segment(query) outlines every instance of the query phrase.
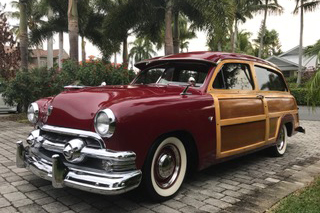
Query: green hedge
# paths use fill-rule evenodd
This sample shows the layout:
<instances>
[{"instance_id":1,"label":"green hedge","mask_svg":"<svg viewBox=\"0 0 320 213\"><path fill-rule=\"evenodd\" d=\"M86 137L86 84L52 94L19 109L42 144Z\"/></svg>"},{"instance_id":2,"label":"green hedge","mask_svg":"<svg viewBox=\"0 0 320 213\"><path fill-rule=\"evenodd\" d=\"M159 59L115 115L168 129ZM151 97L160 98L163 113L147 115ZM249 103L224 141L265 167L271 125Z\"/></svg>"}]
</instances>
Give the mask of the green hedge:
<instances>
[{"instance_id":1,"label":"green hedge","mask_svg":"<svg viewBox=\"0 0 320 213\"><path fill-rule=\"evenodd\" d=\"M298 105L307 105L308 101L308 92L306 88L291 88L291 90L290 90L292 95L294 96L296 100Z\"/></svg>"},{"instance_id":2,"label":"green hedge","mask_svg":"<svg viewBox=\"0 0 320 213\"><path fill-rule=\"evenodd\" d=\"M3 95L6 103L12 105L16 103L23 107L25 111L29 104L41 98L55 95L64 90L63 87L70 84L75 85L98 86L104 81L108 85L122 85L129 84L135 76L134 72L123 67L117 67L117 68L99 61L95 61L91 63L86 63L82 65L78 65L71 61L64 61L62 70L54 69L47 70L46 68L36 68L25 71L18 71L15 78L3 83L4 89Z\"/></svg>"},{"instance_id":3,"label":"green hedge","mask_svg":"<svg viewBox=\"0 0 320 213\"><path fill-rule=\"evenodd\" d=\"M297 102L298 105L308 105L308 104L310 105L311 103L308 103L310 96L308 91L307 88L302 88L298 87L300 88L292 88L290 89L291 93L295 98ZM319 101L315 103L316 106L320 106L320 101Z\"/></svg>"}]
</instances>

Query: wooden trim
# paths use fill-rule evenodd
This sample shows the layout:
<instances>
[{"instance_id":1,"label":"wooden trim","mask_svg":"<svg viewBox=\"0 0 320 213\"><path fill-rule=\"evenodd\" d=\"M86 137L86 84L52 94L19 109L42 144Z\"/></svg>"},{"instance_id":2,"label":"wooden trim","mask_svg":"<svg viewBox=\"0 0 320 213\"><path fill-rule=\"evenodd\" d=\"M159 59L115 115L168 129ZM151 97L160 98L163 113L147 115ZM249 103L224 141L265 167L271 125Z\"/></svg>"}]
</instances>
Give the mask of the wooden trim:
<instances>
[{"instance_id":1,"label":"wooden trim","mask_svg":"<svg viewBox=\"0 0 320 213\"><path fill-rule=\"evenodd\" d=\"M219 158L220 158L221 148L221 134L220 117L220 106L218 98L212 94L211 94L214 100L215 110L216 127L216 157Z\"/></svg>"},{"instance_id":2,"label":"wooden trim","mask_svg":"<svg viewBox=\"0 0 320 213\"><path fill-rule=\"evenodd\" d=\"M240 117L236 118L224 119L220 121L220 126L224 126L231 125L239 124L252 122L264 120L266 119L266 115L257 115L255 116Z\"/></svg>"},{"instance_id":3,"label":"wooden trim","mask_svg":"<svg viewBox=\"0 0 320 213\"><path fill-rule=\"evenodd\" d=\"M225 151L226 152L221 152L219 155L220 158L225 157L226 157L237 154L247 151L260 147L264 145L265 145L265 141L263 141L253 144L243 147L231 150Z\"/></svg>"},{"instance_id":4,"label":"wooden trim","mask_svg":"<svg viewBox=\"0 0 320 213\"><path fill-rule=\"evenodd\" d=\"M272 118L276 117L280 117L284 114L294 114L298 113L298 110L288 110L290 111L285 111L277 112L269 113L269 117Z\"/></svg>"}]
</instances>

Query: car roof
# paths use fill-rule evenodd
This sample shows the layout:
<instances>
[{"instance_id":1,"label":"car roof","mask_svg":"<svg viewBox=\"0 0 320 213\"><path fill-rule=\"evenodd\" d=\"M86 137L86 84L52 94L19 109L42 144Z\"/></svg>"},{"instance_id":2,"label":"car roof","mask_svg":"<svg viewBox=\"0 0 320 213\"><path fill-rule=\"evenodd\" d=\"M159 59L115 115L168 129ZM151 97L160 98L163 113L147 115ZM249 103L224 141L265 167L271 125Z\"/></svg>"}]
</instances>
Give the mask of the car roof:
<instances>
[{"instance_id":1,"label":"car roof","mask_svg":"<svg viewBox=\"0 0 320 213\"><path fill-rule=\"evenodd\" d=\"M155 62L165 61L178 60L184 60L193 61L191 60L203 61L209 63L216 64L223 60L229 59L242 60L257 62L263 64L274 67L275 68L279 70L277 66L272 63L265 60L261 59L260 58L248 55L235 53L220 52L204 51L199 51L195 52L192 52L175 54L171 55L157 57L141 61L135 64L136 68L143 69L152 64Z\"/></svg>"}]
</instances>

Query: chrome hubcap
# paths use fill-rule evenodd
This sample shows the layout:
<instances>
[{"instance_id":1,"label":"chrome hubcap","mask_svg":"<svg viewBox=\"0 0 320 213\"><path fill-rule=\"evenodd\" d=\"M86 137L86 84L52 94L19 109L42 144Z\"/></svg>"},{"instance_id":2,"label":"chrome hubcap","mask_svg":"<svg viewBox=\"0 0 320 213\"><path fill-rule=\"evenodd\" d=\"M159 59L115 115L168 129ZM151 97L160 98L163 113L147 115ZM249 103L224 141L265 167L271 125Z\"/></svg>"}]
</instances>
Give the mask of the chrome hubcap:
<instances>
[{"instance_id":1,"label":"chrome hubcap","mask_svg":"<svg viewBox=\"0 0 320 213\"><path fill-rule=\"evenodd\" d=\"M177 147L172 144L167 144L161 149L156 159L154 167L154 174L155 180L158 186L162 188L168 188L172 186L175 182L179 174L180 170L181 162L179 150L178 151Z\"/></svg>"},{"instance_id":2,"label":"chrome hubcap","mask_svg":"<svg viewBox=\"0 0 320 213\"><path fill-rule=\"evenodd\" d=\"M172 156L167 154L164 154L159 157L158 165L159 167L159 176L164 179L169 177L173 172L175 167L174 166L174 161Z\"/></svg>"},{"instance_id":3,"label":"chrome hubcap","mask_svg":"<svg viewBox=\"0 0 320 213\"><path fill-rule=\"evenodd\" d=\"M285 136L283 128L281 128L281 130L279 134L280 134L279 136L279 140L277 144L277 148L280 152L284 147L285 143Z\"/></svg>"}]
</instances>

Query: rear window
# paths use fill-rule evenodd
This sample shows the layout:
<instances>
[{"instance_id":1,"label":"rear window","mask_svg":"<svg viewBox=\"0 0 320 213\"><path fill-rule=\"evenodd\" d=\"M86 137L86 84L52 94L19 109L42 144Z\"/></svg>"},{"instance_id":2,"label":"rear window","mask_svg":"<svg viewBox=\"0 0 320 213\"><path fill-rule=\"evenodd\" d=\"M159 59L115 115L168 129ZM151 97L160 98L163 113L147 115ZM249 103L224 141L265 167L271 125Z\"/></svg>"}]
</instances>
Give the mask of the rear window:
<instances>
[{"instance_id":1,"label":"rear window","mask_svg":"<svg viewBox=\"0 0 320 213\"><path fill-rule=\"evenodd\" d=\"M259 89L265 91L287 91L287 88L283 78L282 75L274 71L263 67L257 66L255 66L255 68Z\"/></svg>"}]
</instances>

